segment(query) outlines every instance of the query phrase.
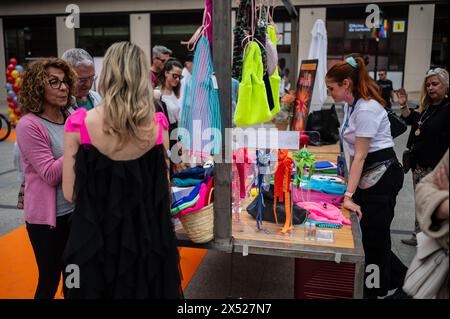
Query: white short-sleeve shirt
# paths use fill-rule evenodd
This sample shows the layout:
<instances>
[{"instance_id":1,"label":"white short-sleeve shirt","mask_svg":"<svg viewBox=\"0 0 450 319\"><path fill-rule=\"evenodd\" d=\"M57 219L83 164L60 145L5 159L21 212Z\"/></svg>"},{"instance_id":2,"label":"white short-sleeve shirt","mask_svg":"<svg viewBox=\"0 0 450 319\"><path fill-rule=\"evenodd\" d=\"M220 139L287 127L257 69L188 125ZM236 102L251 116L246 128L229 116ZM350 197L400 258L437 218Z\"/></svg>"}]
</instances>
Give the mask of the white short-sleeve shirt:
<instances>
[{"instance_id":1,"label":"white short-sleeve shirt","mask_svg":"<svg viewBox=\"0 0 450 319\"><path fill-rule=\"evenodd\" d=\"M166 104L168 113L169 120L170 124L173 124L180 121L180 115L181 109L180 102L176 96L174 92L173 92L169 95L162 95L161 100Z\"/></svg>"},{"instance_id":2,"label":"white short-sleeve shirt","mask_svg":"<svg viewBox=\"0 0 450 319\"><path fill-rule=\"evenodd\" d=\"M370 138L369 153L395 146L391 134L391 128L387 113L383 106L375 100L371 99L369 100L359 99L353 107L354 111L347 104L344 108L345 112L344 117L344 124L341 129L341 135L348 146L350 156L354 156L355 150L355 141L356 137L363 137ZM345 125L348 118L348 126Z\"/></svg>"}]
</instances>

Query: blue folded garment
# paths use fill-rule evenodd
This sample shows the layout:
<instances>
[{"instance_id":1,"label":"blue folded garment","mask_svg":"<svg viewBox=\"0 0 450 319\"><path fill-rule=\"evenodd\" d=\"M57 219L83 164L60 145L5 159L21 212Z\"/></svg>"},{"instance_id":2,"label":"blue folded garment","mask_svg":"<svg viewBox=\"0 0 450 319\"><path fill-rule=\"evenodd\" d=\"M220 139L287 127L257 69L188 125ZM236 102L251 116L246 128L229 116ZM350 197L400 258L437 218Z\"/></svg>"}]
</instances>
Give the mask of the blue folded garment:
<instances>
[{"instance_id":1,"label":"blue folded garment","mask_svg":"<svg viewBox=\"0 0 450 319\"><path fill-rule=\"evenodd\" d=\"M199 193L201 186L202 183L200 182L199 184L195 186L195 187L187 196L183 197L177 201L172 204L171 207L172 209L182 205L189 202L193 201L195 198Z\"/></svg>"},{"instance_id":2,"label":"blue folded garment","mask_svg":"<svg viewBox=\"0 0 450 319\"><path fill-rule=\"evenodd\" d=\"M183 179L177 178L173 178L172 181L175 186L180 187L186 187L195 186L199 184L204 180L202 179L195 179L189 178Z\"/></svg>"},{"instance_id":3,"label":"blue folded garment","mask_svg":"<svg viewBox=\"0 0 450 319\"><path fill-rule=\"evenodd\" d=\"M203 179L205 176L205 170L202 166L198 166L196 167L190 168L183 171L179 173L173 175L173 178L184 179L199 179L203 180Z\"/></svg>"},{"instance_id":4,"label":"blue folded garment","mask_svg":"<svg viewBox=\"0 0 450 319\"><path fill-rule=\"evenodd\" d=\"M348 187L346 185L338 184L328 180L318 180L312 179L308 181L304 178L301 183L300 187L303 189L309 189L323 192L327 194L339 195L343 195Z\"/></svg>"},{"instance_id":5,"label":"blue folded garment","mask_svg":"<svg viewBox=\"0 0 450 319\"><path fill-rule=\"evenodd\" d=\"M337 167L334 163L327 161L323 161L321 162L316 162L315 165L315 169L333 169L337 168Z\"/></svg>"}]
</instances>

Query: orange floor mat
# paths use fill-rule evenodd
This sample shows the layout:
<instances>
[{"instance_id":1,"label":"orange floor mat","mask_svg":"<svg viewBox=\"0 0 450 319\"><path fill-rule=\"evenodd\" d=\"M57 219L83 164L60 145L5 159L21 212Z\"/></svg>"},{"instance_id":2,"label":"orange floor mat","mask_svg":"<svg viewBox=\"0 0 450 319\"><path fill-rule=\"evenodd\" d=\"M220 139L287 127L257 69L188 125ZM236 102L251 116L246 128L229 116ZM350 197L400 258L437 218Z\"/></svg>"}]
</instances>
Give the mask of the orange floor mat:
<instances>
[{"instance_id":1,"label":"orange floor mat","mask_svg":"<svg viewBox=\"0 0 450 319\"><path fill-rule=\"evenodd\" d=\"M25 226L22 226L0 238L0 299L29 299L33 298L38 277L38 273L32 248L26 230ZM182 287L184 291L206 254L207 250L203 249L184 248L180 248L181 267L183 276ZM59 299L62 298L61 289L61 283L60 288L55 298Z\"/></svg>"}]
</instances>

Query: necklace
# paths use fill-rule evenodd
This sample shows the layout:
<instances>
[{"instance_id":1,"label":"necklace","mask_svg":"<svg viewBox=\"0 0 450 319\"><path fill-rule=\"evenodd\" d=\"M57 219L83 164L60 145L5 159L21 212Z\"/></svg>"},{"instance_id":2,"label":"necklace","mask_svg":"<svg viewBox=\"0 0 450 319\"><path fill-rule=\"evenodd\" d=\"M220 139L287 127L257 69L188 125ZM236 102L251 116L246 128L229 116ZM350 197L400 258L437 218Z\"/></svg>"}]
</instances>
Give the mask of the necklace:
<instances>
[{"instance_id":1,"label":"necklace","mask_svg":"<svg viewBox=\"0 0 450 319\"><path fill-rule=\"evenodd\" d=\"M436 109L434 109L424 120L424 116L427 114L429 107L427 107L427 108L423 113L418 123L418 127L415 132L415 136L417 137L421 135L421 128L426 121L438 110Z\"/></svg>"}]
</instances>

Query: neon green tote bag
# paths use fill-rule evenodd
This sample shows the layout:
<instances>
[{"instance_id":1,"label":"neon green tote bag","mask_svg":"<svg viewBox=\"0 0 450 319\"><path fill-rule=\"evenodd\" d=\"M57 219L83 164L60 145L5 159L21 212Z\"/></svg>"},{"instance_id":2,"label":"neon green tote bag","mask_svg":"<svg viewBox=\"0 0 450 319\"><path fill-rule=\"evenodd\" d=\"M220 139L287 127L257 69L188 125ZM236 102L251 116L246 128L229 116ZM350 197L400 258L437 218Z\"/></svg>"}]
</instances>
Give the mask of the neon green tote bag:
<instances>
[{"instance_id":1,"label":"neon green tote bag","mask_svg":"<svg viewBox=\"0 0 450 319\"><path fill-rule=\"evenodd\" d=\"M272 118L268 102L265 85L263 79L263 74L264 70L260 47L256 42L252 41L248 45L244 55L242 76L242 80L239 86L238 100L234 116L235 124L238 126L246 126L253 125L270 121Z\"/></svg>"}]
</instances>

